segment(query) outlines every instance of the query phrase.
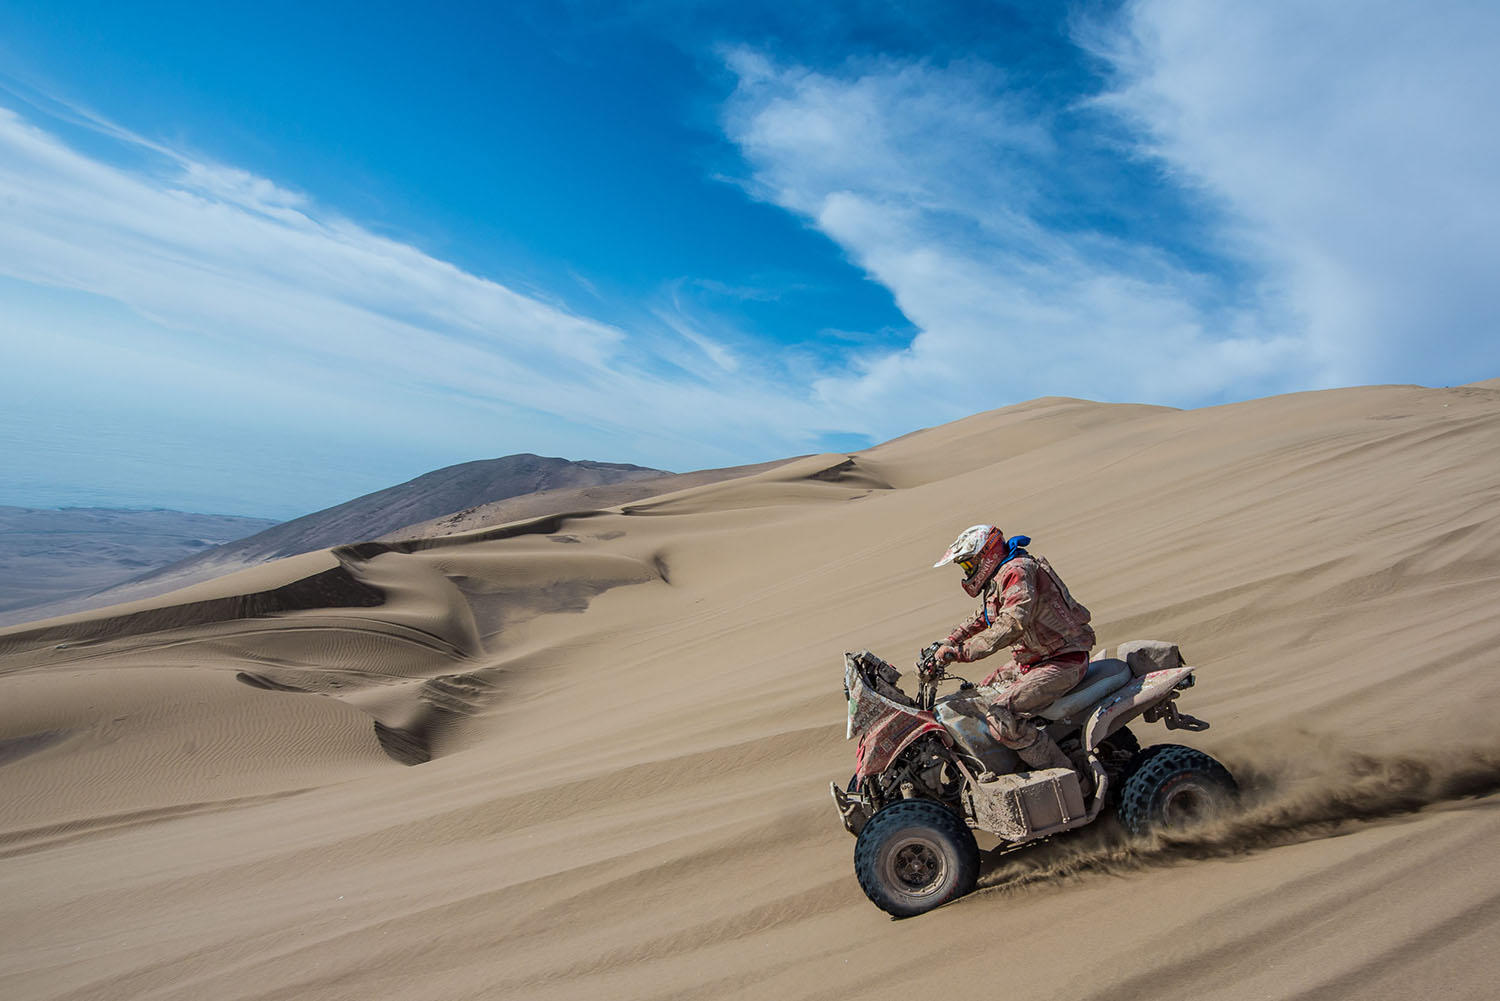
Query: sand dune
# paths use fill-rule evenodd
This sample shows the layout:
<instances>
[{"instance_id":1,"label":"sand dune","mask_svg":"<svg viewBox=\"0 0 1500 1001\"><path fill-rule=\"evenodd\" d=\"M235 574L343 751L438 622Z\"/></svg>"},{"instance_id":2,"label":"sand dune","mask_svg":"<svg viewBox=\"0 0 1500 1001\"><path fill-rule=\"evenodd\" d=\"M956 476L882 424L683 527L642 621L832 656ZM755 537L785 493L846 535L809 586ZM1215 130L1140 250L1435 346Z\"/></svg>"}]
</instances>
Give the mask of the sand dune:
<instances>
[{"instance_id":1,"label":"sand dune","mask_svg":"<svg viewBox=\"0 0 1500 1001\"><path fill-rule=\"evenodd\" d=\"M780 465L785 459L761 464L700 470L686 473L669 473L614 483L542 490L490 502L450 513L421 522L404 524L399 528L383 534L382 539L399 540L450 536L512 522L528 520L567 511L589 511L615 507L653 496L749 475Z\"/></svg>"},{"instance_id":2,"label":"sand dune","mask_svg":"<svg viewBox=\"0 0 1500 1001\"><path fill-rule=\"evenodd\" d=\"M407 481L283 523L264 522L229 537L235 541L179 553L172 563L162 559L149 571L117 575L106 588L81 595L32 597L23 611L0 615L0 626L146 599L282 558L383 536L443 516L444 524L472 521L475 527L496 522L483 516L506 501L538 514L573 509L567 505L619 490L624 500L670 489L679 475L633 465L544 457L526 453L444 467ZM686 474L711 479L725 470ZM26 590L23 585L11 584L11 589Z\"/></svg>"},{"instance_id":3,"label":"sand dune","mask_svg":"<svg viewBox=\"0 0 1500 1001\"><path fill-rule=\"evenodd\" d=\"M1293 395L1192 412L1045 398L917 433L855 455L814 456L619 506L298 556L143 602L0 631L0 995L9 998L894 998L1035 993L1078 998L1490 998L1499 968L1500 878L1491 847L1500 833L1500 689L1493 680L1500 630L1500 382L1447 389L1382 387ZM841 651L869 646L900 665L969 610L952 574L928 568L959 528L984 519L1031 535L1092 610L1104 646L1147 635L1178 640L1201 673L1183 708L1214 723L1189 739L1230 763L1250 791L1244 813L1178 838L1126 846L1101 829L990 860L978 893L918 919L892 922L865 900L851 872L852 845L826 801L826 783L851 771L840 685ZM1182 739L1147 726L1144 739Z\"/></svg>"}]
</instances>

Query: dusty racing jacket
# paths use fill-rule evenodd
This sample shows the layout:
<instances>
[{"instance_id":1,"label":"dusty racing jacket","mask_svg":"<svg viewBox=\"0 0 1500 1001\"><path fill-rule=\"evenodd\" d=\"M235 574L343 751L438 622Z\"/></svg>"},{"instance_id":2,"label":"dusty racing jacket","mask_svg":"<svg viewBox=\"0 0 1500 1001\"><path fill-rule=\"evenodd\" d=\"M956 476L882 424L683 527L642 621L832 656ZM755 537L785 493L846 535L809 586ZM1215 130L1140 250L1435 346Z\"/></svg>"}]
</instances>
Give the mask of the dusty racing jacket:
<instances>
[{"instance_id":1,"label":"dusty racing jacket","mask_svg":"<svg viewBox=\"0 0 1500 1001\"><path fill-rule=\"evenodd\" d=\"M982 605L973 617L950 632L947 642L959 649L961 661L970 662L984 658L1009 645L1014 662L1023 667L1066 654L1092 651L1096 639L1088 609L1074 600L1065 585L1044 557L1022 553L1003 564L982 593Z\"/></svg>"}]
</instances>

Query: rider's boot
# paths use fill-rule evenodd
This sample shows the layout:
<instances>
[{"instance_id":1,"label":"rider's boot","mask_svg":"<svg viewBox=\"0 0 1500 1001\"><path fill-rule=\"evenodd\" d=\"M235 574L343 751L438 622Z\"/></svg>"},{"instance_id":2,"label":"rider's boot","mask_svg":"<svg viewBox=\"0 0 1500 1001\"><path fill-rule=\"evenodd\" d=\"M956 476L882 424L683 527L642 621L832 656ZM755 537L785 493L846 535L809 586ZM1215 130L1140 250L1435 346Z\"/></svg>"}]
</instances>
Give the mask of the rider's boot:
<instances>
[{"instance_id":1,"label":"rider's boot","mask_svg":"<svg viewBox=\"0 0 1500 1001\"><path fill-rule=\"evenodd\" d=\"M1038 729L1036 739L1027 747L1015 749L1018 756L1031 770L1053 768L1074 768L1073 762L1064 754L1053 739L1044 731Z\"/></svg>"},{"instance_id":2,"label":"rider's boot","mask_svg":"<svg viewBox=\"0 0 1500 1001\"><path fill-rule=\"evenodd\" d=\"M1089 753L1081 748L1066 756L1070 759L1070 765L1075 773L1079 776L1081 792L1086 799L1093 796L1095 791L1095 776L1089 758Z\"/></svg>"}]
</instances>

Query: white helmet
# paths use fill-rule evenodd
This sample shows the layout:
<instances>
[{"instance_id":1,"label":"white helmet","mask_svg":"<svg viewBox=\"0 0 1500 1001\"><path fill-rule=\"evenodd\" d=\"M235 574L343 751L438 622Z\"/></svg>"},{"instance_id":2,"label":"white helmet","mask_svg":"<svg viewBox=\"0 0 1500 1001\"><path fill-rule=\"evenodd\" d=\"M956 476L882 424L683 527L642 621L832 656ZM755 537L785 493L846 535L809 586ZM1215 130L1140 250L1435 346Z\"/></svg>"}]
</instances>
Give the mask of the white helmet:
<instances>
[{"instance_id":1,"label":"white helmet","mask_svg":"<svg viewBox=\"0 0 1500 1001\"><path fill-rule=\"evenodd\" d=\"M995 525L981 524L969 527L962 532L934 566L940 567L957 562L965 572L963 587L971 596L977 596L998 568L1003 559L1006 547L1004 534Z\"/></svg>"}]
</instances>

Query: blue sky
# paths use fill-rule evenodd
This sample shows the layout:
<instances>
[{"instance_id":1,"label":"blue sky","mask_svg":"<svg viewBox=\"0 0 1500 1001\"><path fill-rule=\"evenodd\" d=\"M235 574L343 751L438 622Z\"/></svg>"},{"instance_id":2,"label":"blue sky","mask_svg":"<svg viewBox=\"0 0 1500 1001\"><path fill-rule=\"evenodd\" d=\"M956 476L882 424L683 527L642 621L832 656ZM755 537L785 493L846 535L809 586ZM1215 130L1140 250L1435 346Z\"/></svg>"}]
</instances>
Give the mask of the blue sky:
<instances>
[{"instance_id":1,"label":"blue sky","mask_svg":"<svg viewBox=\"0 0 1500 1001\"><path fill-rule=\"evenodd\" d=\"M1494 280L1499 261L1500 13L1486 3L1294 2L700 4L683 2L508 4L64 4L3 1L0 12L0 504L154 506L288 518L453 462L526 451L684 469L851 448L1042 394L1198 406L1284 391L1379 382L1453 384L1500 376Z\"/></svg>"}]
</instances>

